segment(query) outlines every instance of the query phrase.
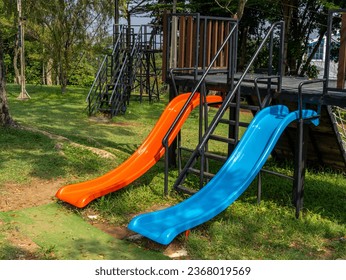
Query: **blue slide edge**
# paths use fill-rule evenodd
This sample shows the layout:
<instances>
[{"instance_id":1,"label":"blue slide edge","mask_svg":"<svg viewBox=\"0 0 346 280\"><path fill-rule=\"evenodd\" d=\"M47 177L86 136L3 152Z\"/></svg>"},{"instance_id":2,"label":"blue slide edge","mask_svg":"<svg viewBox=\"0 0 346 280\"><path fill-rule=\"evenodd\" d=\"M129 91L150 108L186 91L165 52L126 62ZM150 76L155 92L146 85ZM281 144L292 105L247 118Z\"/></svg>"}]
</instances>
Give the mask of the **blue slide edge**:
<instances>
[{"instance_id":1,"label":"blue slide edge","mask_svg":"<svg viewBox=\"0 0 346 280\"><path fill-rule=\"evenodd\" d=\"M178 234L201 224L211 219L227 208L231 204L246 190L263 166L284 130L292 122L299 118L299 112L295 111L290 113L288 108L283 105L275 105L264 109L258 112L248 127L236 148L213 179L194 195L182 202L168 208L153 212L138 215L131 220L128 226L129 229L157 242L164 245L169 244ZM317 113L312 110L303 110L302 115L303 119L310 119L314 125L318 125L319 121Z\"/></svg>"}]
</instances>

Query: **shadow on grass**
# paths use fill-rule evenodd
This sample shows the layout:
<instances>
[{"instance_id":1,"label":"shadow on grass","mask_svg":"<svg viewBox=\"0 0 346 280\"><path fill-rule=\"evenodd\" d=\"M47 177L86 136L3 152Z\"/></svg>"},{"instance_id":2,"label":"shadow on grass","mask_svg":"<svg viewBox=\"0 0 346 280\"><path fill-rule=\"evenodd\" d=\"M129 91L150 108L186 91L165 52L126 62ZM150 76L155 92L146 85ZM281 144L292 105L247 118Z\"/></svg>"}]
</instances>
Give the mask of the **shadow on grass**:
<instances>
[{"instance_id":1,"label":"shadow on grass","mask_svg":"<svg viewBox=\"0 0 346 280\"><path fill-rule=\"evenodd\" d=\"M73 146L63 142L62 144L58 141L50 139L46 136L41 134L19 129L4 128L0 128L0 161L0 166L2 173L3 180L12 181L17 181L18 177L23 177L22 182L26 175L28 180L30 176L43 179L49 179L67 176L82 176L96 174L100 172L104 172L115 166L114 160L101 158L97 155L85 149Z\"/></svg>"},{"instance_id":2,"label":"shadow on grass","mask_svg":"<svg viewBox=\"0 0 346 280\"><path fill-rule=\"evenodd\" d=\"M343 237L345 233L345 227L310 214L306 215L302 218L297 220L287 207L279 207L271 202L266 202L261 206L252 205L240 202L234 205L221 214L205 224L197 228L188 242L189 252L192 252L192 258L197 259L282 259L290 260L311 259L337 259L346 257L345 244ZM212 248L209 244L213 244Z\"/></svg>"},{"instance_id":3,"label":"shadow on grass","mask_svg":"<svg viewBox=\"0 0 346 280\"><path fill-rule=\"evenodd\" d=\"M3 222L2 230L5 232L7 227L9 231L11 226L15 224L17 231L34 242L39 246L37 252L34 256L38 258L49 258L54 259L77 260L87 259L91 260L114 259L118 260L123 259L168 259L161 252L148 251L126 241L116 239L89 224L78 215L56 203L34 207L17 211L0 213L0 218ZM0 247L0 253L2 252L4 258L16 258L17 244Z\"/></svg>"},{"instance_id":4,"label":"shadow on grass","mask_svg":"<svg viewBox=\"0 0 346 280\"><path fill-rule=\"evenodd\" d=\"M346 224L346 177L343 173L323 172L319 173L314 171L312 172L307 172L305 179L304 195L303 216L306 211L320 215L320 216L337 222L342 224ZM286 207L292 207L292 216L294 216L294 208L292 200L293 181L275 176L264 174L262 176L262 192L261 197L262 201L270 201L279 206ZM257 203L257 177L249 188L244 193L238 200L255 204Z\"/></svg>"},{"instance_id":5,"label":"shadow on grass","mask_svg":"<svg viewBox=\"0 0 346 280\"><path fill-rule=\"evenodd\" d=\"M53 259L46 256L42 255L38 253L30 251L20 247L21 246L10 245L12 244L7 244L0 247L0 260L26 260Z\"/></svg>"}]
</instances>

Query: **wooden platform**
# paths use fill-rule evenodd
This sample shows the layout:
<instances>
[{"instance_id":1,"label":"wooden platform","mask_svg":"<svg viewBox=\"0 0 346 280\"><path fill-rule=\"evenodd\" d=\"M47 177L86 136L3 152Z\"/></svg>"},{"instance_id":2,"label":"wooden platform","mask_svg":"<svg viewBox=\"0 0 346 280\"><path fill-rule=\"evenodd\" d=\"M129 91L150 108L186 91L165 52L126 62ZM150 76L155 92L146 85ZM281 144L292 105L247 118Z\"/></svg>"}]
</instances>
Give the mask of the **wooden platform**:
<instances>
[{"instance_id":1,"label":"wooden platform","mask_svg":"<svg viewBox=\"0 0 346 280\"><path fill-rule=\"evenodd\" d=\"M338 91L336 88L336 81L329 81L329 90L323 96L323 87L322 83L310 84L303 87L304 101L311 103L325 105L332 105L346 108L346 89L342 91ZM288 77L283 77L281 91L276 94L277 98L282 98L287 100L296 101L298 94L298 87L300 83L308 80L304 78ZM224 74L217 74L213 75L208 75L205 80L207 89L216 91L227 92L230 86L227 83L227 76ZM178 86L182 88L189 88L193 87L201 76L197 76L197 80L193 76L185 75L175 76L175 81ZM264 77L264 76L253 74L255 75L249 75L245 79L241 86L242 95L253 94L255 89L254 82L255 78ZM259 82L259 88L262 93L265 93L267 88L267 82ZM277 84L277 79L272 79L272 88L274 91ZM236 74L235 79L239 78L241 74Z\"/></svg>"},{"instance_id":2,"label":"wooden platform","mask_svg":"<svg viewBox=\"0 0 346 280\"><path fill-rule=\"evenodd\" d=\"M322 105L321 110L320 125L316 127L312 125L309 127L308 152L307 160L309 164L317 167L322 166L344 171L346 171L346 152L343 146L341 137L338 132L335 119L331 110L331 105L346 108L346 90L341 91L336 89L336 81L330 81L328 85L328 90L324 95L323 83L305 85L302 90L304 102L308 103L307 106L317 110L317 104ZM304 78L283 77L281 90L277 93L277 79L272 79L270 90L273 95L273 99L272 104L283 104L287 106L292 110L297 110L298 91L298 87L301 82L306 81ZM291 124L279 140L274 150L272 155L280 160L293 159L296 148L296 124ZM254 94L255 90L254 80L261 75L249 74L245 79L241 86L241 93L244 98L249 104L254 105L259 104ZM205 81L207 89L216 91L227 92L230 86L227 82L227 76L223 74L208 75ZM192 89L199 77L196 79L192 76L185 75L175 77L175 81L180 90ZM261 95L265 95L268 91L268 85L266 81L261 81L258 85ZM235 79L239 78L241 74L237 74Z\"/></svg>"}]
</instances>

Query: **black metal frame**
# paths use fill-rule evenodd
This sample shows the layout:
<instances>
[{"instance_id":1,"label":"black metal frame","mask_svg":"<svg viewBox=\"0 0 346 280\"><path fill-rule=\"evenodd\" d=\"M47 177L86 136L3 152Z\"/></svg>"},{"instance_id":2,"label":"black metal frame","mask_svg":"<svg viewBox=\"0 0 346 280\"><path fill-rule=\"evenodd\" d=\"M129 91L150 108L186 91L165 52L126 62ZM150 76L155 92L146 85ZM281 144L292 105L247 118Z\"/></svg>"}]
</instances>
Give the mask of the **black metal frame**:
<instances>
[{"instance_id":1,"label":"black metal frame","mask_svg":"<svg viewBox=\"0 0 346 280\"><path fill-rule=\"evenodd\" d=\"M258 55L265 45L269 38L273 38L272 35L278 26L282 34L280 37L281 41L279 55L278 75L274 76L271 75L264 77L271 82L271 79L278 79L277 85L280 90L282 82L282 73L283 69L282 64L284 24L283 22L278 22L273 24L249 63L239 79L234 79L235 69L233 67L229 80L229 87L230 89L223 103L211 122L206 128L204 133L200 138L198 146L196 147L187 163L180 173L173 187L175 189L183 191L191 194L196 191L181 186L182 181L186 178L188 171L191 167L196 162L197 158L201 158L200 173L201 177L200 181L203 181L205 161L205 154L207 150L207 144L213 133L216 127L221 120L226 110L229 108L232 101L236 96L240 97L240 85L241 85ZM196 84L192 92L191 98L188 99L184 107L178 116L177 120L174 123L163 139L163 144L165 147L166 152L165 157L165 176L164 193L168 194L168 138L171 132L174 128L176 124L190 102L192 97L203 84L206 77L212 68L214 62L224 46L226 41L229 41L236 29L234 27L206 70ZM175 69L171 69L170 75L171 74L173 84L174 86L174 75L172 76ZM240 110L240 102L236 102L237 112ZM205 101L205 93L201 94ZM200 119L204 118L200 113ZM270 57L272 57L272 53L270 50ZM236 125L239 126L239 119ZM259 104L261 104L261 100L259 98ZM231 60L235 61L234 56ZM267 104L268 99L265 99ZM257 81L255 83L256 86Z\"/></svg>"},{"instance_id":2,"label":"black metal frame","mask_svg":"<svg viewBox=\"0 0 346 280\"><path fill-rule=\"evenodd\" d=\"M300 83L298 89L298 98L299 118L298 123L297 144L298 148L296 151L294 179L293 192L293 203L296 209L296 217L298 218L303 207L304 186L305 176L306 163L307 141L307 132L308 128L306 123L308 120L303 121L302 116L302 109L304 105L302 90L303 86L314 83L323 83L323 88L322 97L328 94L328 91L337 91L344 92L344 90L329 87L330 54L331 46L331 41L333 18L335 13L345 13L346 11L345 9L338 9L336 10L330 10L328 14L327 32L326 49L326 55L324 73L324 78L309 81L305 81ZM318 113L319 115L321 110L321 106L319 103L318 108Z\"/></svg>"},{"instance_id":3,"label":"black metal frame","mask_svg":"<svg viewBox=\"0 0 346 280\"><path fill-rule=\"evenodd\" d=\"M142 101L144 89L148 94L150 102L154 98L159 99L158 76L156 71L155 58L152 54L162 52L162 33L157 33L160 29L153 25L128 26L124 25L114 25L114 46L111 55L106 55L100 67L92 86L86 99L88 114L91 115L99 111L107 113L112 117L116 115L125 113L127 107L129 103L132 90L139 85L141 89L140 96ZM145 79L140 73L144 72Z\"/></svg>"}]
</instances>

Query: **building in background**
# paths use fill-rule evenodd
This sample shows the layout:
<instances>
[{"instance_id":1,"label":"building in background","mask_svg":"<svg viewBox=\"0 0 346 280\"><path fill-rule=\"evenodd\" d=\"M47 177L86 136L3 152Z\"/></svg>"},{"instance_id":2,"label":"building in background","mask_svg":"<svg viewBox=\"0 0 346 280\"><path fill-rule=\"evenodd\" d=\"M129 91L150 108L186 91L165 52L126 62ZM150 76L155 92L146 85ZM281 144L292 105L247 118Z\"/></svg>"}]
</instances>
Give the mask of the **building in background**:
<instances>
[{"instance_id":1,"label":"building in background","mask_svg":"<svg viewBox=\"0 0 346 280\"><path fill-rule=\"evenodd\" d=\"M332 79L337 79L338 66L338 52L340 45L340 35L339 33L331 37L331 44L330 63L329 78ZM324 36L320 45L311 62L311 66L312 65L316 66L318 71L319 71L318 78L323 78L324 74L325 62L327 56L326 49L326 36ZM307 56L309 56L314 48L318 41L318 38L309 41Z\"/></svg>"}]
</instances>

